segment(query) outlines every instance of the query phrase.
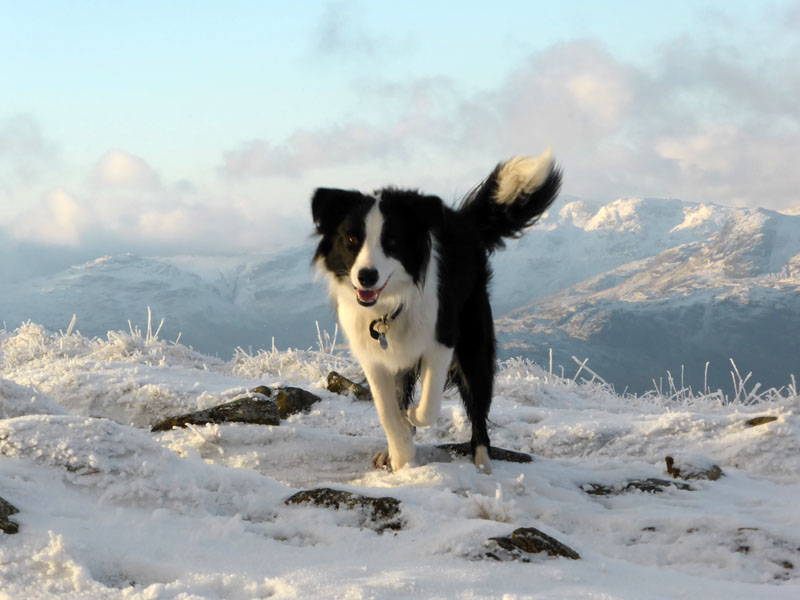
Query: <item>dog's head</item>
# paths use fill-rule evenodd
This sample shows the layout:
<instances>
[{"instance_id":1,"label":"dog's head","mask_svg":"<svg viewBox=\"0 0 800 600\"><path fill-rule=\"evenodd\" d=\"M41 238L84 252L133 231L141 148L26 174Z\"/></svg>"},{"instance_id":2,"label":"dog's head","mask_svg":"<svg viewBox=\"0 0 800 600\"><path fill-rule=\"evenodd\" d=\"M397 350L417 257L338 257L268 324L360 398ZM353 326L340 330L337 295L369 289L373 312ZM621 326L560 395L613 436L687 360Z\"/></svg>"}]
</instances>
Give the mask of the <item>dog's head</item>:
<instances>
[{"instance_id":1,"label":"dog's head","mask_svg":"<svg viewBox=\"0 0 800 600\"><path fill-rule=\"evenodd\" d=\"M386 188L372 195L339 189L319 188L314 194L312 200L312 213L317 233L321 238L314 256L314 262L329 273L341 294L349 294L363 307L375 306L381 299L400 296L413 284L419 285L423 282L431 254L432 234L442 221L443 203L439 198L414 192Z\"/></svg>"}]
</instances>

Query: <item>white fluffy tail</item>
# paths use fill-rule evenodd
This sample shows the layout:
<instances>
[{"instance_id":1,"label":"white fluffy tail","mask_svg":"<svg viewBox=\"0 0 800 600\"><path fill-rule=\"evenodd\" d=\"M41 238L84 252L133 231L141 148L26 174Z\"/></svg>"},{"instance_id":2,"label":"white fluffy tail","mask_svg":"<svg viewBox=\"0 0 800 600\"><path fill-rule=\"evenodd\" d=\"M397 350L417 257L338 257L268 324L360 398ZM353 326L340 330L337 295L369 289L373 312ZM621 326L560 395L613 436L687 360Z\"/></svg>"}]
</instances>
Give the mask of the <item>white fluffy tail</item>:
<instances>
[{"instance_id":1,"label":"white fluffy tail","mask_svg":"<svg viewBox=\"0 0 800 600\"><path fill-rule=\"evenodd\" d=\"M520 156L514 157L501 164L497 176L497 189L494 195L494 200L499 204L505 204L512 203L520 196L529 194L543 185L551 171L553 161L552 152L549 148L545 153L535 157L528 157Z\"/></svg>"},{"instance_id":2,"label":"white fluffy tail","mask_svg":"<svg viewBox=\"0 0 800 600\"><path fill-rule=\"evenodd\" d=\"M463 200L459 211L475 225L484 249L489 252L504 246L503 238L519 237L526 228L534 224L554 201L560 189L561 173L554 163L552 154L549 150L540 156L532 157L515 157L498 165L485 181L470 192Z\"/></svg>"}]
</instances>

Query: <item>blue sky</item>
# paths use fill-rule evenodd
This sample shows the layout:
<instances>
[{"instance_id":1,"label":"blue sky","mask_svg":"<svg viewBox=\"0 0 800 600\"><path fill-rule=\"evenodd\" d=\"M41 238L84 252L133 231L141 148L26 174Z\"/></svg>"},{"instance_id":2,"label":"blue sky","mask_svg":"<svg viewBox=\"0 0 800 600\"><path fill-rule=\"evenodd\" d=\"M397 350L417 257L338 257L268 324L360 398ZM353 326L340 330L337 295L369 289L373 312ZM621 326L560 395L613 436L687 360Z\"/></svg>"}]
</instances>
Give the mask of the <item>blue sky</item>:
<instances>
[{"instance_id":1,"label":"blue sky","mask_svg":"<svg viewBox=\"0 0 800 600\"><path fill-rule=\"evenodd\" d=\"M450 200L473 185L498 161L516 153L537 154L550 145L565 170L565 194L601 200L642 195L781 209L799 205L800 101L800 1L607 2L344 2L45 2L0 2L0 250L36 247L74 256L130 251L144 254L256 251L305 241L309 235L308 199L315 186L373 187L390 184L419 187Z\"/></svg>"}]
</instances>

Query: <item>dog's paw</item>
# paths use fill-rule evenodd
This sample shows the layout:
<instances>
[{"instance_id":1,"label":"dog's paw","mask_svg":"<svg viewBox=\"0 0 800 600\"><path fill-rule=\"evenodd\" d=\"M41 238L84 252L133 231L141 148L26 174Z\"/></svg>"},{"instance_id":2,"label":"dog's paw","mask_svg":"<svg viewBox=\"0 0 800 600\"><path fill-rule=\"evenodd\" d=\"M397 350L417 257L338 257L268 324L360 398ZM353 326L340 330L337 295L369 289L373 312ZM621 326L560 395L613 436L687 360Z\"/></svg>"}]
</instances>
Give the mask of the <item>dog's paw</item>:
<instances>
[{"instance_id":1,"label":"dog's paw","mask_svg":"<svg viewBox=\"0 0 800 600\"><path fill-rule=\"evenodd\" d=\"M388 449L384 449L374 455L372 462L375 469L391 470L391 463L389 454Z\"/></svg>"},{"instance_id":2,"label":"dog's paw","mask_svg":"<svg viewBox=\"0 0 800 600\"><path fill-rule=\"evenodd\" d=\"M403 451L399 451L393 454L387 449L381 451L375 454L372 460L374 468L396 471L407 465L411 464L414 458L414 448L412 447Z\"/></svg>"},{"instance_id":3,"label":"dog's paw","mask_svg":"<svg viewBox=\"0 0 800 600\"><path fill-rule=\"evenodd\" d=\"M424 427L419 421L417 417L417 405L412 405L407 408L406 415L407 419L412 426L417 427Z\"/></svg>"},{"instance_id":4,"label":"dog's paw","mask_svg":"<svg viewBox=\"0 0 800 600\"><path fill-rule=\"evenodd\" d=\"M425 428L430 426L435 423L437 416L426 414L425 411L421 410L419 405L412 405L407 408L406 416L411 425L417 428Z\"/></svg>"},{"instance_id":5,"label":"dog's paw","mask_svg":"<svg viewBox=\"0 0 800 600\"><path fill-rule=\"evenodd\" d=\"M474 462L479 471L484 474L489 475L492 473L492 467L487 446L480 445L475 448L474 458Z\"/></svg>"}]
</instances>

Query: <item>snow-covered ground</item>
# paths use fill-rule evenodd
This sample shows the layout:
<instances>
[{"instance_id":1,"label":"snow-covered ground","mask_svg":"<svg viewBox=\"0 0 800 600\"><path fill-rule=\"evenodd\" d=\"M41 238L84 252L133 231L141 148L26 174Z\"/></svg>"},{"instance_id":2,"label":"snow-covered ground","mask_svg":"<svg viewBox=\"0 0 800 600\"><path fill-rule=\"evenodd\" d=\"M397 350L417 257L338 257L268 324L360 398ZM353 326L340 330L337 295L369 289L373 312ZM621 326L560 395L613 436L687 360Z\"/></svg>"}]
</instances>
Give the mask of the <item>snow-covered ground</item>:
<instances>
[{"instance_id":1,"label":"snow-covered ground","mask_svg":"<svg viewBox=\"0 0 800 600\"><path fill-rule=\"evenodd\" d=\"M500 365L491 419L493 444L535 455L529 465L495 461L493 475L480 474L467 459L452 459L433 446L468 439L469 427L457 397L449 395L436 426L417 432L419 464L394 472L372 470L370 456L382 447L383 437L373 406L325 391L325 378L330 369L358 379L358 369L346 354L322 342L318 351L240 352L228 363L142 333L110 333L107 338L90 340L76 333L54 334L32 323L13 331L0 330L0 496L18 509L19 534L0 534L0 598L240 599L269 598L799 598L800 588L800 424L797 388L762 392L748 382L736 399L674 391L673 395L618 396L600 384L556 376L525 361L513 360ZM301 386L323 397L309 413L292 416L278 426L225 424L151 433L149 427L161 418L219 404L256 385ZM355 511L289 506L283 502L298 490L323 486L400 501L403 529L378 533ZM530 555L530 562L497 562L486 556L488 538L507 535L518 527L536 527L578 551L580 560ZM635 490L609 495L589 495L594 483L621 491L629 481L667 477L664 458L670 454L683 468L719 465L725 475L718 480L690 480L691 491L668 486L659 494ZM750 427L746 422L756 416L776 416L772 422Z\"/></svg>"}]
</instances>

